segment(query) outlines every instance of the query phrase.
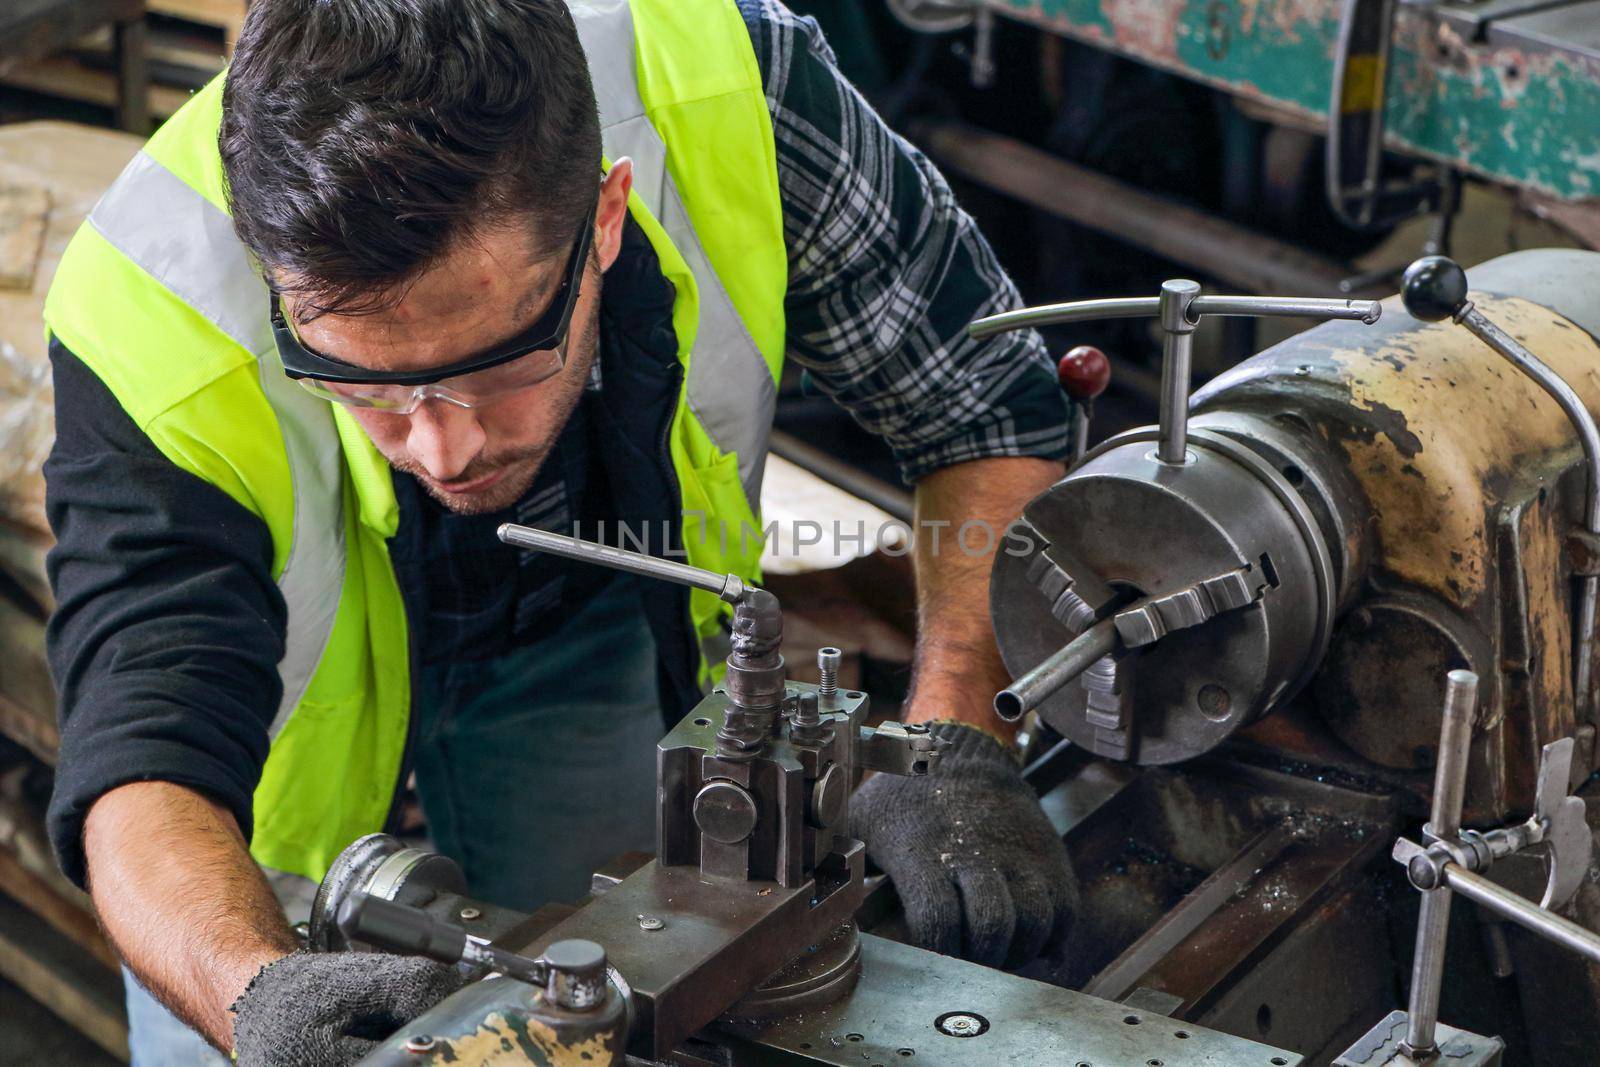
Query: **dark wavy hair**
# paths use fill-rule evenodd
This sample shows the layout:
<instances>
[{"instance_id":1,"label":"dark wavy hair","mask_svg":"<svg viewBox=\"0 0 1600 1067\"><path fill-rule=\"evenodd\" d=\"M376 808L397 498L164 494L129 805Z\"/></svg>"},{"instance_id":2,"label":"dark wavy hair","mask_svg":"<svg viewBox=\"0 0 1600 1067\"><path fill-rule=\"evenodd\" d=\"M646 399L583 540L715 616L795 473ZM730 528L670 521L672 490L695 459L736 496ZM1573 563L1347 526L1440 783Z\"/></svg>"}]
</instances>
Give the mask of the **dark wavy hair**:
<instances>
[{"instance_id":1,"label":"dark wavy hair","mask_svg":"<svg viewBox=\"0 0 1600 1067\"><path fill-rule=\"evenodd\" d=\"M562 0L254 0L225 83L220 146L236 233L267 270L294 275L293 289L313 312L359 313L392 306L408 283L435 264L456 242L483 228L526 223L534 257L554 256L567 248L597 197L601 158L599 120L590 74L571 15Z\"/></svg>"}]
</instances>

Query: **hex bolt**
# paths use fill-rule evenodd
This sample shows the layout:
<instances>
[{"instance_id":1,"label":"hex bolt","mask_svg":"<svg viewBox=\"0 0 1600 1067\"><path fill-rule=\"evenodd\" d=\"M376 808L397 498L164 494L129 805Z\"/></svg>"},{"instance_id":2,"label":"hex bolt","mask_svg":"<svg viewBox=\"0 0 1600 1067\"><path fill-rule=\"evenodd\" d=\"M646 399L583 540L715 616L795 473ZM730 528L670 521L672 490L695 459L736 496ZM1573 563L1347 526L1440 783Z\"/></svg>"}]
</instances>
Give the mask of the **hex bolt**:
<instances>
[{"instance_id":1,"label":"hex bolt","mask_svg":"<svg viewBox=\"0 0 1600 1067\"><path fill-rule=\"evenodd\" d=\"M817 663L820 675L819 696L830 703L834 700L837 692L837 679L838 669L842 659L842 651L834 647L824 647L817 652Z\"/></svg>"}]
</instances>

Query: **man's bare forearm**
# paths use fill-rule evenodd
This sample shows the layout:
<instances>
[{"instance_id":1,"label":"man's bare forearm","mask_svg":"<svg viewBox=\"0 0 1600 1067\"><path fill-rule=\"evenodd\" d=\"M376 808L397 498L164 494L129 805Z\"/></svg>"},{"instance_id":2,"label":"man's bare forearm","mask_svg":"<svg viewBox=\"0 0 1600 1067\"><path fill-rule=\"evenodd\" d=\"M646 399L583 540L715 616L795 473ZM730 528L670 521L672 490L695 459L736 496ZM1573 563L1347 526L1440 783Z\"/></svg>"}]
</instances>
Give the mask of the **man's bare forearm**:
<instances>
[{"instance_id":1,"label":"man's bare forearm","mask_svg":"<svg viewBox=\"0 0 1600 1067\"><path fill-rule=\"evenodd\" d=\"M126 784L99 797L90 811L83 830L91 893L103 927L120 955L147 989L216 1046L226 1051L232 1048L232 1019L227 1009L264 965L293 951L298 945L261 870L250 857L236 821L228 811L193 790L163 781Z\"/></svg>"},{"instance_id":2,"label":"man's bare forearm","mask_svg":"<svg viewBox=\"0 0 1600 1067\"><path fill-rule=\"evenodd\" d=\"M978 460L942 469L919 481L916 493L917 532L914 555L918 604L918 643L907 720L954 719L977 726L1005 739L1013 738L1017 728L1000 720L992 710L993 694L1010 682L995 643L989 608L989 577L996 553L1004 550L1006 529L1020 514L1024 504L1064 475L1062 463L1025 457ZM961 535L963 524L970 524L966 538Z\"/></svg>"}]
</instances>

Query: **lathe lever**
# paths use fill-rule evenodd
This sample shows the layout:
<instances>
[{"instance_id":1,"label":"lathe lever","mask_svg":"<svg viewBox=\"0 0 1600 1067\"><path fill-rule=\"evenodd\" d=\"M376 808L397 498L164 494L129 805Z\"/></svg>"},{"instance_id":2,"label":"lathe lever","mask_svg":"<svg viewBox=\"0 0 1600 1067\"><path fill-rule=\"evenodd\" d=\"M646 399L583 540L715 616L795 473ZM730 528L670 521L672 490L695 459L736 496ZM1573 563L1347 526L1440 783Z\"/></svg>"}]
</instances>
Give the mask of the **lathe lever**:
<instances>
[{"instance_id":1,"label":"lathe lever","mask_svg":"<svg viewBox=\"0 0 1600 1067\"><path fill-rule=\"evenodd\" d=\"M1467 275L1457 263L1445 256L1426 256L1415 261L1405 272L1401 296L1409 313L1420 321L1435 322L1452 319L1517 368L1555 400L1574 427L1584 454L1586 467L1584 525L1588 534L1600 536L1600 430L1582 399L1564 379L1519 342L1482 313L1469 298ZM1584 575L1579 578L1579 603L1576 614L1574 701L1579 722L1593 721L1592 665L1594 652L1597 604L1600 599L1600 576Z\"/></svg>"},{"instance_id":2,"label":"lathe lever","mask_svg":"<svg viewBox=\"0 0 1600 1067\"><path fill-rule=\"evenodd\" d=\"M467 962L535 986L544 992L554 1004L569 1011L590 1011L602 1003L608 979L606 953L601 946L590 941L568 940L551 945L538 960L497 947L469 936L464 929L442 921L421 910L364 893L356 893L345 900L339 908L338 925L345 938L404 955L418 955L449 964Z\"/></svg>"},{"instance_id":3,"label":"lathe lever","mask_svg":"<svg viewBox=\"0 0 1600 1067\"><path fill-rule=\"evenodd\" d=\"M738 603L748 592L740 576L732 574L722 574L680 563L530 527L507 523L498 528L497 535L503 542L638 575L703 589L732 604Z\"/></svg>"},{"instance_id":4,"label":"lathe lever","mask_svg":"<svg viewBox=\"0 0 1600 1067\"><path fill-rule=\"evenodd\" d=\"M1057 367L1058 382L1077 410L1072 460L1075 464L1086 452L1094 402L1108 387L1111 374L1110 362L1104 352L1092 346L1081 345L1071 349L1060 358Z\"/></svg>"},{"instance_id":5,"label":"lathe lever","mask_svg":"<svg viewBox=\"0 0 1600 1067\"><path fill-rule=\"evenodd\" d=\"M1164 464L1182 465L1186 462L1188 406L1193 335L1200 318L1206 315L1261 317L1291 316L1324 319L1355 319L1371 324L1377 321L1382 311L1377 301L1241 296L1203 296L1198 283L1185 279L1164 281L1159 297L1102 299L1021 309L979 319L969 325L969 336L980 340L1008 330L1114 318L1158 317L1165 336L1157 455Z\"/></svg>"}]
</instances>

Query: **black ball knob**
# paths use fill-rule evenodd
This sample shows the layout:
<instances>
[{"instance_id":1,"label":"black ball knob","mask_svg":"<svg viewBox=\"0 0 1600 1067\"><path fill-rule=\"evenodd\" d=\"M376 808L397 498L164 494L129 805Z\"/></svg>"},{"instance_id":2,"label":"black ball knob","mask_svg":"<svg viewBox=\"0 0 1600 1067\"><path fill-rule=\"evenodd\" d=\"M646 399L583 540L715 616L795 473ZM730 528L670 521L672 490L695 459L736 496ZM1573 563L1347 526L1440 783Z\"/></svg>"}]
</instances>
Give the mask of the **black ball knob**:
<instances>
[{"instance_id":1,"label":"black ball knob","mask_svg":"<svg viewBox=\"0 0 1600 1067\"><path fill-rule=\"evenodd\" d=\"M1402 298L1407 311L1416 319L1428 322L1442 321L1453 317L1466 302L1468 289L1466 274L1462 268L1450 258L1436 255L1419 258L1405 271L1402 287Z\"/></svg>"}]
</instances>

